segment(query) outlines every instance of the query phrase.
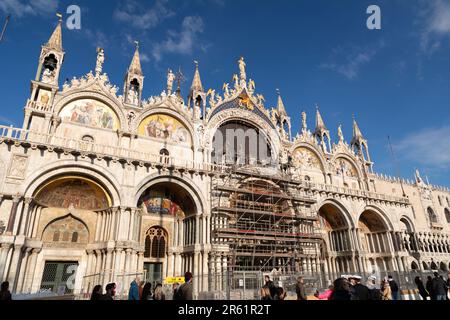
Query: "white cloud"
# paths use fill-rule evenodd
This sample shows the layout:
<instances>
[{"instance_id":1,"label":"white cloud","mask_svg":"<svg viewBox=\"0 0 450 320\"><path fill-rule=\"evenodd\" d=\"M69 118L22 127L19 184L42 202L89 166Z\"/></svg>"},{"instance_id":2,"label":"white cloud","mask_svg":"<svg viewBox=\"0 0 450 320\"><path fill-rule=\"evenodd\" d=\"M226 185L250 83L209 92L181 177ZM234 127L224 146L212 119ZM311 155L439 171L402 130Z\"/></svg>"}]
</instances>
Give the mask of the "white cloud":
<instances>
[{"instance_id":1,"label":"white cloud","mask_svg":"<svg viewBox=\"0 0 450 320\"><path fill-rule=\"evenodd\" d=\"M157 0L152 8L148 9L145 9L142 4L134 0L125 0L114 12L114 17L117 21L128 23L135 27L140 29L147 30L154 28L166 19L176 14L167 7L168 0Z\"/></svg>"},{"instance_id":2,"label":"white cloud","mask_svg":"<svg viewBox=\"0 0 450 320\"><path fill-rule=\"evenodd\" d=\"M422 18L421 28L422 32L420 33L421 41L421 51L430 55L432 54L440 48L442 39L450 36L450 1L446 0L434 0L432 1L423 2L426 4L419 13Z\"/></svg>"},{"instance_id":3,"label":"white cloud","mask_svg":"<svg viewBox=\"0 0 450 320\"><path fill-rule=\"evenodd\" d=\"M422 165L433 167L436 169L450 169L450 125L439 128L427 128L420 131L408 135L395 145L396 151L400 157Z\"/></svg>"},{"instance_id":4,"label":"white cloud","mask_svg":"<svg viewBox=\"0 0 450 320\"><path fill-rule=\"evenodd\" d=\"M149 56L148 55L144 53L140 53L140 60L143 62L149 62L150 60Z\"/></svg>"},{"instance_id":5,"label":"white cloud","mask_svg":"<svg viewBox=\"0 0 450 320\"><path fill-rule=\"evenodd\" d=\"M383 41L371 46L363 47L352 45L351 46L335 48L332 52L332 54L329 62L321 64L320 68L332 70L346 77L347 79L352 80L358 78L360 71L363 66L371 61L374 57L385 45Z\"/></svg>"},{"instance_id":6,"label":"white cloud","mask_svg":"<svg viewBox=\"0 0 450 320\"><path fill-rule=\"evenodd\" d=\"M41 15L52 14L56 13L59 4L59 0L28 0L30 1L22 0L0 0L0 11L2 11L6 14L12 14L13 17L21 18L25 16L32 15Z\"/></svg>"},{"instance_id":7,"label":"white cloud","mask_svg":"<svg viewBox=\"0 0 450 320\"><path fill-rule=\"evenodd\" d=\"M108 44L109 42L108 37L106 34L99 30L93 31L91 29L83 28L84 32L90 43L96 47L100 47L105 48Z\"/></svg>"},{"instance_id":8,"label":"white cloud","mask_svg":"<svg viewBox=\"0 0 450 320\"><path fill-rule=\"evenodd\" d=\"M155 44L152 51L153 56L156 61L161 61L163 53L190 54L193 52L194 46L198 41L198 35L204 31L204 24L202 18L198 16L188 16L184 18L182 23L182 27L180 32L169 31L167 39L162 42ZM199 48L206 48L206 46L199 44Z\"/></svg>"}]
</instances>

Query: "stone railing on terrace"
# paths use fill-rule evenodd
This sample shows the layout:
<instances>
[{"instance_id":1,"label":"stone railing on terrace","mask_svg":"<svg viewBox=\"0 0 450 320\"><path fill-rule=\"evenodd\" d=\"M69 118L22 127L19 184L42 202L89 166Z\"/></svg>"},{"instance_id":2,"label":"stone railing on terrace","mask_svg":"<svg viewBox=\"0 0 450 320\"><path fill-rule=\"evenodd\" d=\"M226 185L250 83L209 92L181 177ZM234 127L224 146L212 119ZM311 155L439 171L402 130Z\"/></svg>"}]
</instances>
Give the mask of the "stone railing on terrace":
<instances>
[{"instance_id":1,"label":"stone railing on terrace","mask_svg":"<svg viewBox=\"0 0 450 320\"><path fill-rule=\"evenodd\" d=\"M136 162L143 165L145 163L159 164L166 167L174 167L174 169L181 169L211 173L212 174L224 174L232 172L230 166L225 165L191 161L189 160L182 160L171 157L129 149L124 147L103 145L86 141L64 137L60 137L44 133L40 133L18 128L4 126L0 126L0 142L8 140L28 143L33 146L38 144L43 145L50 149L61 149L65 152L75 152L86 155L92 154L98 157L107 157L116 160L124 159L129 162ZM336 186L316 183L308 181L300 181L300 187L309 189L359 197L369 198L382 201L393 202L403 204L409 204L409 199L363 190L359 190ZM301 194L302 197L307 196L307 194Z\"/></svg>"},{"instance_id":2,"label":"stone railing on terrace","mask_svg":"<svg viewBox=\"0 0 450 320\"><path fill-rule=\"evenodd\" d=\"M50 111L51 107L51 105L47 103L45 104L42 103L38 101L34 101L29 99L27 101L26 107L32 109L34 109L40 111L46 112Z\"/></svg>"},{"instance_id":3,"label":"stone railing on terrace","mask_svg":"<svg viewBox=\"0 0 450 320\"><path fill-rule=\"evenodd\" d=\"M92 154L98 157L106 157L115 160L123 159L129 162L136 162L140 164L149 163L162 165L166 167L173 167L176 169L180 169L216 173L225 173L228 167L220 165L198 162L187 160L180 160L173 157L139 151L117 146L109 146L76 139L54 136L49 134L34 132L27 130L12 127L0 126L0 142L7 140L26 143L32 145L44 145L49 149L55 150L61 149L65 152L75 152L86 155Z\"/></svg>"},{"instance_id":4,"label":"stone railing on terrace","mask_svg":"<svg viewBox=\"0 0 450 320\"><path fill-rule=\"evenodd\" d=\"M358 197L369 198L382 201L398 203L407 205L410 203L408 198L398 197L390 195L377 193L375 192L364 190L353 189L331 185L321 184L316 183L312 184L312 188L317 190L322 191L340 194Z\"/></svg>"}]
</instances>

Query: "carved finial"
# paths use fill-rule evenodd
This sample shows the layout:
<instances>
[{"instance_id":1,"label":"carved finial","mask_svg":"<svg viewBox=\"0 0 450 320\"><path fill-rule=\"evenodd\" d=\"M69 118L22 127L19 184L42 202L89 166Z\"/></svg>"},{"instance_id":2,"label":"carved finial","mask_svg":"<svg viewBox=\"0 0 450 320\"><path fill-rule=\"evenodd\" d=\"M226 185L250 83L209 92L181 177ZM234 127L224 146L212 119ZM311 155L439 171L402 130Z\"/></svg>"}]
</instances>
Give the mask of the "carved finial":
<instances>
[{"instance_id":1,"label":"carved finial","mask_svg":"<svg viewBox=\"0 0 450 320\"><path fill-rule=\"evenodd\" d=\"M307 130L307 124L306 119L307 121L307 115L305 111L304 110L301 114L302 122L302 132L306 132Z\"/></svg>"},{"instance_id":2,"label":"carved finial","mask_svg":"<svg viewBox=\"0 0 450 320\"><path fill-rule=\"evenodd\" d=\"M342 130L342 126L343 125L339 124L338 129L339 142L344 142L344 136Z\"/></svg>"},{"instance_id":3,"label":"carved finial","mask_svg":"<svg viewBox=\"0 0 450 320\"><path fill-rule=\"evenodd\" d=\"M139 48L139 41L134 41L136 49L137 51Z\"/></svg>"},{"instance_id":4,"label":"carved finial","mask_svg":"<svg viewBox=\"0 0 450 320\"><path fill-rule=\"evenodd\" d=\"M103 64L105 59L104 54L104 49L100 47L98 47L97 50L97 57L96 66L95 70L97 78L102 72L103 66Z\"/></svg>"}]
</instances>

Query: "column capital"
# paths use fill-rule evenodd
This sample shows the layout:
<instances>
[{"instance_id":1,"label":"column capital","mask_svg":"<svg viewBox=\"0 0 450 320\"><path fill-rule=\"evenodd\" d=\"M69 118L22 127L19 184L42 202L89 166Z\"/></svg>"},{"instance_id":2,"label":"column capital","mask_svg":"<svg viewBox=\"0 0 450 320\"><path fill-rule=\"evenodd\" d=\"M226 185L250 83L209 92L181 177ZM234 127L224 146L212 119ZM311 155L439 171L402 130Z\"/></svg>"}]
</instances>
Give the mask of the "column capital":
<instances>
[{"instance_id":1,"label":"column capital","mask_svg":"<svg viewBox=\"0 0 450 320\"><path fill-rule=\"evenodd\" d=\"M12 198L14 203L18 203L22 198L22 194L21 196L20 193L18 193L14 195L13 196Z\"/></svg>"}]
</instances>

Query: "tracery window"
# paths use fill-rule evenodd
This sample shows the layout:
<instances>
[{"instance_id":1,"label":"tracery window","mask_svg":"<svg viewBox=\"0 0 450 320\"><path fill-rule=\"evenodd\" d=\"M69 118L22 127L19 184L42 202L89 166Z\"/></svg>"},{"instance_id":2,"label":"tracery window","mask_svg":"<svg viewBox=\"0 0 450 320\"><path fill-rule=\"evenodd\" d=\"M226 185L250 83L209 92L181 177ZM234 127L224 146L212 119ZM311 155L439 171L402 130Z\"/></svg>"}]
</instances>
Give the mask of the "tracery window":
<instances>
[{"instance_id":1,"label":"tracery window","mask_svg":"<svg viewBox=\"0 0 450 320\"><path fill-rule=\"evenodd\" d=\"M437 217L432 208L430 207L428 207L427 211L430 221L430 222L435 223L437 223Z\"/></svg>"},{"instance_id":2,"label":"tracery window","mask_svg":"<svg viewBox=\"0 0 450 320\"><path fill-rule=\"evenodd\" d=\"M168 236L164 229L157 227L151 227L147 232L145 238L145 247L144 258L164 258L166 254L166 247Z\"/></svg>"}]
</instances>

